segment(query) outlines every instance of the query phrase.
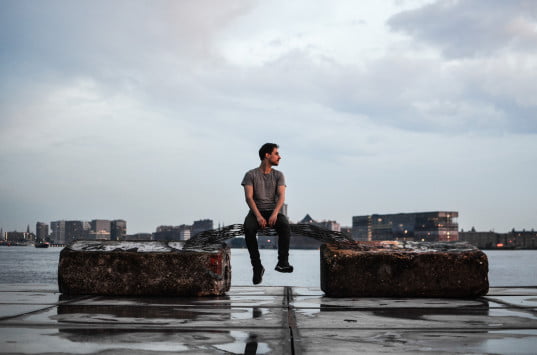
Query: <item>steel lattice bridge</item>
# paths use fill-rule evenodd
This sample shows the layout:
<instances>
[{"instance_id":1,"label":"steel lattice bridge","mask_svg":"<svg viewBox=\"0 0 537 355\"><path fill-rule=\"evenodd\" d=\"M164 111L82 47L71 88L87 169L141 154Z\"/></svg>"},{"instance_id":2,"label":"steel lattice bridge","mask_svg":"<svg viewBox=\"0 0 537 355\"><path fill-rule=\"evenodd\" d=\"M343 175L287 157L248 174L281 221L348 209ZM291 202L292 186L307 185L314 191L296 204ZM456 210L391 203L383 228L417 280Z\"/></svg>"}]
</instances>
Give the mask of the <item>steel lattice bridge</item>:
<instances>
[{"instance_id":1,"label":"steel lattice bridge","mask_svg":"<svg viewBox=\"0 0 537 355\"><path fill-rule=\"evenodd\" d=\"M223 227L198 233L193 237L185 242L183 249L201 249L214 248L215 245L220 244L227 240L235 237L244 235L244 228L243 224L234 224ZM324 243L338 243L351 241L352 239L340 232L332 231L310 224L298 223L300 224L289 224L291 233L312 238ZM277 236L276 230L272 228L258 229L258 235Z\"/></svg>"}]
</instances>

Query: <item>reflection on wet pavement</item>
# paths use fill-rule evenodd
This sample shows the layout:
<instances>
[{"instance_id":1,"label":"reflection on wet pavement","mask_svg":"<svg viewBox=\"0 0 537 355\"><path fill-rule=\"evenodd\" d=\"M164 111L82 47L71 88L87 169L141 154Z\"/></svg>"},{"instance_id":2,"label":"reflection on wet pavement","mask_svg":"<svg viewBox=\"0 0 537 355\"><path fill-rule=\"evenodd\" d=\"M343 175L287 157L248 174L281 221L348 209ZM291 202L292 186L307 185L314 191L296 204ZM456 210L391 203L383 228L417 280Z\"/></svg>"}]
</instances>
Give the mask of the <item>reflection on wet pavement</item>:
<instances>
[{"instance_id":1,"label":"reflection on wet pavement","mask_svg":"<svg viewBox=\"0 0 537 355\"><path fill-rule=\"evenodd\" d=\"M537 328L536 291L529 287L518 289L512 288L492 289L487 297L473 299L327 298L318 289L275 287L244 287L232 288L227 296L198 298L118 298L91 296L65 297L43 288L38 292L17 285L13 290L0 291L0 354L35 354L58 353L92 354L115 353L141 354L212 353L247 354L267 354L386 353L441 353L450 354L483 353L488 354L505 353L534 354L537 347Z\"/></svg>"}]
</instances>

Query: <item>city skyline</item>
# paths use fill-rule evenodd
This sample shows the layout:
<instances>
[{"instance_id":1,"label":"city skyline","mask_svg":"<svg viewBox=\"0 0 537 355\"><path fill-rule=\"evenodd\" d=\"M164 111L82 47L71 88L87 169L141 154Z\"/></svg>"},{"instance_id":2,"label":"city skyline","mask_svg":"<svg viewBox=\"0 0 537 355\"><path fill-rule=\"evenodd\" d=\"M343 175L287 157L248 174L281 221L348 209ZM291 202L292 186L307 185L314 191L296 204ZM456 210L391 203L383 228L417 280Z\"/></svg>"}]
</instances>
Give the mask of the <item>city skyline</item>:
<instances>
[{"instance_id":1,"label":"city skyline","mask_svg":"<svg viewBox=\"0 0 537 355\"><path fill-rule=\"evenodd\" d=\"M0 39L3 50L0 60L0 226L4 231L24 228L29 222L76 219L80 216L119 216L129 222L130 232L145 232L159 225L211 216L217 223L242 223L247 212L241 181L246 171L259 165L257 151L264 142L279 143L282 159L278 168L286 175L289 217L296 221L308 213L349 225L355 215L427 211L459 211L459 228L506 232L513 228L529 230L537 226L537 103L533 89L537 80L537 3L523 0L503 1L394 0L390 1L287 1L255 2L240 0L225 3L211 0L190 1L128 2L50 0L43 3L7 0L0 2Z\"/></svg>"},{"instance_id":2,"label":"city skyline","mask_svg":"<svg viewBox=\"0 0 537 355\"><path fill-rule=\"evenodd\" d=\"M191 227L198 222L210 221L210 223L214 225L214 228L224 227L226 224L217 221L215 222L212 218L207 217L203 218L198 218L190 224L186 224L184 221L165 224L161 223L148 230L126 233L132 235L137 234L154 233L159 231L159 228L166 227ZM342 228L352 228L357 218L370 217L380 215L376 213L371 213L365 216L352 216L351 223L347 224L334 220L322 218L323 219L313 219L308 212L304 217L294 220L290 219L290 223L308 223L303 220L311 220L312 222L324 224L331 223L341 227ZM475 225L465 229L458 224L458 220L459 216L457 211L450 212L434 211L421 211L405 212L399 211L388 215L400 215L427 214L435 213L439 212L444 213L455 213L454 221L458 226L458 231L476 231ZM512 228L506 231L498 231L491 228L478 230L481 232L499 232L524 231L533 232L537 228L520 228L514 225ZM48 227L52 225L55 221L46 222L40 221L36 221L34 224L30 223L26 225L25 230L34 233L31 226L36 226L35 234L37 235L37 225L44 224ZM90 224L90 220L78 219L56 219L56 221L71 222L80 222ZM127 224L127 221L123 219L92 219L91 222L100 221L116 222L121 221ZM0 226L0 231L7 232L19 232L24 230L22 229L16 229L8 230Z\"/></svg>"}]
</instances>

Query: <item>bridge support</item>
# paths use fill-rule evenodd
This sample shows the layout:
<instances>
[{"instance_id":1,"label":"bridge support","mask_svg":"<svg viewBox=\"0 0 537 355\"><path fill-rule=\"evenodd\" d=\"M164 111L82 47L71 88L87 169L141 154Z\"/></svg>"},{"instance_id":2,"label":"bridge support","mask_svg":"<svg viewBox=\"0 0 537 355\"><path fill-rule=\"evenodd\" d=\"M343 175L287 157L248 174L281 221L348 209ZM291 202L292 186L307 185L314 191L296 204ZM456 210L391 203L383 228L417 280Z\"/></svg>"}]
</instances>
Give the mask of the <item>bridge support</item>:
<instances>
[{"instance_id":1,"label":"bridge support","mask_svg":"<svg viewBox=\"0 0 537 355\"><path fill-rule=\"evenodd\" d=\"M432 297L455 298L472 298L485 295L488 291L488 257L481 251L468 243L445 243L391 242L355 242L324 244L321 248L321 287L327 296L334 297Z\"/></svg>"},{"instance_id":2,"label":"bridge support","mask_svg":"<svg viewBox=\"0 0 537 355\"><path fill-rule=\"evenodd\" d=\"M197 296L222 295L230 289L231 279L230 250L225 244L214 245L206 250L181 250L182 244L175 242L160 242L156 241L134 242L99 241L78 241L61 250L58 271L59 292L71 295L89 294L115 296Z\"/></svg>"}]
</instances>

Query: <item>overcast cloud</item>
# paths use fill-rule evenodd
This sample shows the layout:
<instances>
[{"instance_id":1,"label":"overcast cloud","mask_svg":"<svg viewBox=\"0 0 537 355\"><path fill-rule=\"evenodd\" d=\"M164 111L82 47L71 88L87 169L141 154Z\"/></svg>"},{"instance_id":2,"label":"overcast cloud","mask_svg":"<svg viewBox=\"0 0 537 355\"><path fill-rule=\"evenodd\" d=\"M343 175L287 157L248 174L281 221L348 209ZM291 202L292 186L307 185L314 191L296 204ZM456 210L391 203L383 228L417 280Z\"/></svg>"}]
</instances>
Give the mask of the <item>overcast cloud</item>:
<instances>
[{"instance_id":1,"label":"overcast cloud","mask_svg":"<svg viewBox=\"0 0 537 355\"><path fill-rule=\"evenodd\" d=\"M65 219L126 218L129 233L150 232L162 224L178 225L207 217L224 224L241 223L247 211L240 182L246 170L258 165L257 150L264 142L277 142L283 157L279 168L287 175L289 218L295 222L308 213L318 220L331 219L350 226L352 215L439 210L459 210L459 227L501 231L536 228L537 172L537 100L534 93L537 80L537 6L534 1L367 1L225 1L4 1L0 3L0 227L6 230L35 229L35 222Z\"/></svg>"}]
</instances>

